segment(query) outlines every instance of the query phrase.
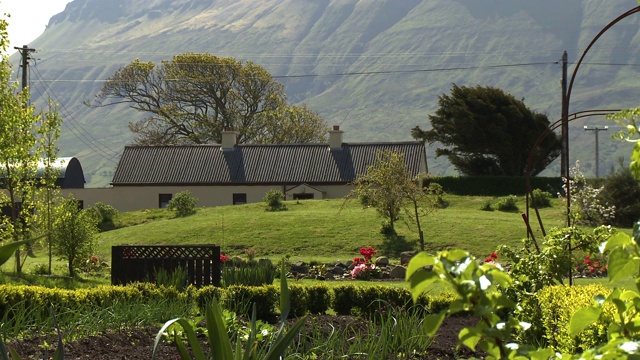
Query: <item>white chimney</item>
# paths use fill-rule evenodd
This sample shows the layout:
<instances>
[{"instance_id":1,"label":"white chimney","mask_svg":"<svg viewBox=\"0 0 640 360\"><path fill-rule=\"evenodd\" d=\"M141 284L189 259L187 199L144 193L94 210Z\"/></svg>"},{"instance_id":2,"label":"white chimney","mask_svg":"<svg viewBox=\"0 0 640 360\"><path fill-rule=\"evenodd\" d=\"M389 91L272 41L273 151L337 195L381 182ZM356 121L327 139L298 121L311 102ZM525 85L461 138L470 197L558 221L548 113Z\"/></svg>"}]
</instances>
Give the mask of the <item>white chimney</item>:
<instances>
[{"instance_id":1,"label":"white chimney","mask_svg":"<svg viewBox=\"0 0 640 360\"><path fill-rule=\"evenodd\" d=\"M343 131L341 131L339 125L333 125L332 130L329 131L329 143L330 149L334 149L343 147L342 146L343 140Z\"/></svg>"},{"instance_id":2,"label":"white chimney","mask_svg":"<svg viewBox=\"0 0 640 360\"><path fill-rule=\"evenodd\" d=\"M221 132L222 136L222 149L225 150L233 149L236 144L237 140L237 132L232 129L228 128L226 128Z\"/></svg>"}]
</instances>

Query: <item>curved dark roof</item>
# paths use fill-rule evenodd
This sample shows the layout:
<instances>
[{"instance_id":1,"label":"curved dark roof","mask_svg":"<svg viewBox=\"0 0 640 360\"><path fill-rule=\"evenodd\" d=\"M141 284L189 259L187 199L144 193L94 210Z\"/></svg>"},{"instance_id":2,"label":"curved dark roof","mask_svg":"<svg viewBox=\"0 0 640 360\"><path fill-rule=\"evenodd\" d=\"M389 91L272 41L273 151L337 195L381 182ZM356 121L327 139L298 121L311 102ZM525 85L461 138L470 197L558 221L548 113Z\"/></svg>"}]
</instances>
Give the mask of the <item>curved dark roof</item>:
<instances>
[{"instance_id":1,"label":"curved dark roof","mask_svg":"<svg viewBox=\"0 0 640 360\"><path fill-rule=\"evenodd\" d=\"M160 146L129 146L125 148L114 175L111 185L206 185L303 183L314 184L345 184L353 181L374 162L378 150L388 150L403 153L405 162L414 176L426 171L426 159L424 143L411 142L376 143L343 143L341 148L331 149L325 144L261 145L237 145L232 149L222 149L220 145Z\"/></svg>"},{"instance_id":2,"label":"curved dark roof","mask_svg":"<svg viewBox=\"0 0 640 360\"><path fill-rule=\"evenodd\" d=\"M62 188L84 188L85 180L82 167L78 159L74 157L62 157L56 159L52 165L58 172L58 179L56 184ZM45 164L42 162L38 162L37 178L44 176L45 168Z\"/></svg>"}]
</instances>

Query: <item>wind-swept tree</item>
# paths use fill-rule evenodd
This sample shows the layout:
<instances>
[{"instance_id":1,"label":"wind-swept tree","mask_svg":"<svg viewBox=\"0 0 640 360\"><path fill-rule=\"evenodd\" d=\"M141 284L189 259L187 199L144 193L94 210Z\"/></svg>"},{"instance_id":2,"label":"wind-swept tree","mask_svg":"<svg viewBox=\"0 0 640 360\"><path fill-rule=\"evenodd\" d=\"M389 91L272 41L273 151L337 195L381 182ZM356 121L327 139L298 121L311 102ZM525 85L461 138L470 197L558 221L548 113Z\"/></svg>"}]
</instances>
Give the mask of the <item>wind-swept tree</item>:
<instances>
[{"instance_id":1,"label":"wind-swept tree","mask_svg":"<svg viewBox=\"0 0 640 360\"><path fill-rule=\"evenodd\" d=\"M239 143L299 143L324 141L328 128L320 116L305 106L300 107L286 104L286 97L282 83L277 82L266 69L251 62L242 62L233 58L219 57L205 53L187 53L174 56L171 61L163 61L158 65L137 60L119 69L106 82L97 96L97 102L102 106L124 103L148 115L145 119L128 124L135 136L135 142L142 145L196 144L221 143L221 131L232 127L238 134L237 139Z\"/></svg>"},{"instance_id":2,"label":"wind-swept tree","mask_svg":"<svg viewBox=\"0 0 640 360\"><path fill-rule=\"evenodd\" d=\"M538 146L534 146L535 142L549 126L549 121L546 115L534 112L527 108L523 102L497 88L480 86L470 87L453 85L450 95L440 95L439 100L439 108L434 115L429 115L432 128L426 131L417 126L410 132L414 138L429 142L429 144L438 143L445 147L435 149L436 157L446 156L459 172L465 175L523 176L530 154L533 150L535 154L530 175L535 175L542 171L555 159L559 156L561 147L560 137L552 132Z\"/></svg>"}]
</instances>

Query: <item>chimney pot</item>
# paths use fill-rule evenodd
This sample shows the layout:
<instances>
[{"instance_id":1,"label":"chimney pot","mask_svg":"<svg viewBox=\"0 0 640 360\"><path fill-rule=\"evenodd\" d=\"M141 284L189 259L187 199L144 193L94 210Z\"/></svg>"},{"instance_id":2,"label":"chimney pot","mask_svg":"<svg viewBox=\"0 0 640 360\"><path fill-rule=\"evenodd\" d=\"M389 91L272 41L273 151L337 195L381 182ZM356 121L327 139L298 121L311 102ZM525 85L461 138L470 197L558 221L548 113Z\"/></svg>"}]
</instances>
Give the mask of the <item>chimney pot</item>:
<instances>
[{"instance_id":1,"label":"chimney pot","mask_svg":"<svg viewBox=\"0 0 640 360\"><path fill-rule=\"evenodd\" d=\"M229 150L234 148L237 142L237 132L236 132L231 128L225 128L222 132L222 142L221 146L223 150Z\"/></svg>"},{"instance_id":2,"label":"chimney pot","mask_svg":"<svg viewBox=\"0 0 640 360\"><path fill-rule=\"evenodd\" d=\"M343 134L344 132L340 129L339 125L335 125L331 128L333 129L329 131L329 145L330 149L339 149L342 147L343 139Z\"/></svg>"}]
</instances>

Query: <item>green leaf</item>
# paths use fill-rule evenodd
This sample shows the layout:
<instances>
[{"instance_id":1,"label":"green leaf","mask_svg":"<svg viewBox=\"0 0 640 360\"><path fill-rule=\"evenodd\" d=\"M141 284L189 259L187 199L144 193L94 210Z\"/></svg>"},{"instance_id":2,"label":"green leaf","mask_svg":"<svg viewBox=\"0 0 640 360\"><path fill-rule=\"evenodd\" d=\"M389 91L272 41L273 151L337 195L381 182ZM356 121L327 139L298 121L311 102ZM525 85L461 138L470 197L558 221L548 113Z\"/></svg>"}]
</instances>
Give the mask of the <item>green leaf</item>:
<instances>
[{"instance_id":1,"label":"green leaf","mask_svg":"<svg viewBox=\"0 0 640 360\"><path fill-rule=\"evenodd\" d=\"M587 307L579 310L574 313L570 320L569 332L571 336L575 336L583 330L595 322L600 317L602 310L597 307Z\"/></svg>"},{"instance_id":2,"label":"green leaf","mask_svg":"<svg viewBox=\"0 0 640 360\"><path fill-rule=\"evenodd\" d=\"M0 341L0 360L9 360L8 354L3 340L1 340ZM1 339L1 336L0 338Z\"/></svg>"},{"instance_id":3,"label":"green leaf","mask_svg":"<svg viewBox=\"0 0 640 360\"><path fill-rule=\"evenodd\" d=\"M492 283L496 283L500 286L504 287L505 288L510 287L513 282L513 281L509 274L503 271L497 269L492 271L487 275L492 281Z\"/></svg>"},{"instance_id":4,"label":"green leaf","mask_svg":"<svg viewBox=\"0 0 640 360\"><path fill-rule=\"evenodd\" d=\"M179 319L177 318L168 321L163 325L157 334L155 338L153 350L152 355L152 360L155 359L156 354L158 345L159 345L162 338L164 332Z\"/></svg>"},{"instance_id":5,"label":"green leaf","mask_svg":"<svg viewBox=\"0 0 640 360\"><path fill-rule=\"evenodd\" d=\"M174 332L174 342L176 345L179 354L182 360L191 360L191 358L189 352L178 335L177 332Z\"/></svg>"},{"instance_id":6,"label":"green leaf","mask_svg":"<svg viewBox=\"0 0 640 360\"><path fill-rule=\"evenodd\" d=\"M430 314L425 316L423 322L422 328L426 335L430 337L434 336L441 325L446 315L446 312L440 312L437 314Z\"/></svg>"},{"instance_id":7,"label":"green leaf","mask_svg":"<svg viewBox=\"0 0 640 360\"><path fill-rule=\"evenodd\" d=\"M473 328L465 328L460 331L459 336L459 340L461 344L465 346L474 351L478 343L482 339L482 335L477 329Z\"/></svg>"},{"instance_id":8,"label":"green leaf","mask_svg":"<svg viewBox=\"0 0 640 360\"><path fill-rule=\"evenodd\" d=\"M14 360L20 360L22 359L16 351L11 347L9 347L9 351L11 355L11 359Z\"/></svg>"},{"instance_id":9,"label":"green leaf","mask_svg":"<svg viewBox=\"0 0 640 360\"><path fill-rule=\"evenodd\" d=\"M609 256L609 260L607 266L610 283L611 282L627 277L635 275L637 268L636 264L632 260L631 256L624 248L620 247L615 247L611 252Z\"/></svg>"},{"instance_id":10,"label":"green leaf","mask_svg":"<svg viewBox=\"0 0 640 360\"><path fill-rule=\"evenodd\" d=\"M250 360L257 346L256 339L256 319L257 315L256 304L255 301L252 305L252 311L250 327L250 331L248 339L246 348L244 352L243 360ZM238 345L241 341L237 341ZM236 357L239 355L236 353Z\"/></svg>"},{"instance_id":11,"label":"green leaf","mask_svg":"<svg viewBox=\"0 0 640 360\"><path fill-rule=\"evenodd\" d=\"M28 244L43 237L47 235L42 235L35 238L30 239L21 241L11 242L0 247L0 266L7 262L12 257L15 252L20 246Z\"/></svg>"},{"instance_id":12,"label":"green leaf","mask_svg":"<svg viewBox=\"0 0 640 360\"><path fill-rule=\"evenodd\" d=\"M419 271L414 273L410 280L410 287L414 303L417 302L420 296L426 289L430 284L438 280L439 280L439 276L436 272L431 270L422 269Z\"/></svg>"},{"instance_id":13,"label":"green leaf","mask_svg":"<svg viewBox=\"0 0 640 360\"><path fill-rule=\"evenodd\" d=\"M467 251L459 249L451 249L453 250L449 250L446 254L446 258L451 261L454 262L460 261L462 260L470 257L470 255Z\"/></svg>"},{"instance_id":14,"label":"green leaf","mask_svg":"<svg viewBox=\"0 0 640 360\"><path fill-rule=\"evenodd\" d=\"M547 360L553 358L555 354L554 350L549 348L538 348L538 349L530 351L527 352L527 357L532 360Z\"/></svg>"},{"instance_id":15,"label":"green leaf","mask_svg":"<svg viewBox=\"0 0 640 360\"><path fill-rule=\"evenodd\" d=\"M600 249L602 253L613 250L614 248L627 246L633 242L630 236L624 233L620 232L611 236L604 244L604 246Z\"/></svg>"},{"instance_id":16,"label":"green leaf","mask_svg":"<svg viewBox=\"0 0 640 360\"><path fill-rule=\"evenodd\" d=\"M222 314L221 307L214 296L212 303L206 308L206 319L211 357L214 360L222 360L233 359L233 354L230 337L229 338Z\"/></svg>"},{"instance_id":17,"label":"green leaf","mask_svg":"<svg viewBox=\"0 0 640 360\"><path fill-rule=\"evenodd\" d=\"M412 258L407 268L405 280L409 280L415 272L428 266L433 266L436 262L436 258L427 254L426 252L420 252Z\"/></svg>"},{"instance_id":18,"label":"green leaf","mask_svg":"<svg viewBox=\"0 0 640 360\"><path fill-rule=\"evenodd\" d=\"M285 335L277 340L271 347L269 351L265 357L265 360L277 360L281 359L284 352L303 326L307 316L305 315L294 324Z\"/></svg>"},{"instance_id":19,"label":"green leaf","mask_svg":"<svg viewBox=\"0 0 640 360\"><path fill-rule=\"evenodd\" d=\"M284 323L290 311L291 306L290 301L290 292L287 284L286 275L286 271L285 267L286 267L285 259L283 257L281 263L280 286L280 306L281 322Z\"/></svg>"}]
</instances>

